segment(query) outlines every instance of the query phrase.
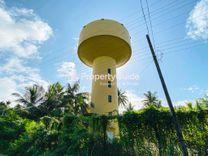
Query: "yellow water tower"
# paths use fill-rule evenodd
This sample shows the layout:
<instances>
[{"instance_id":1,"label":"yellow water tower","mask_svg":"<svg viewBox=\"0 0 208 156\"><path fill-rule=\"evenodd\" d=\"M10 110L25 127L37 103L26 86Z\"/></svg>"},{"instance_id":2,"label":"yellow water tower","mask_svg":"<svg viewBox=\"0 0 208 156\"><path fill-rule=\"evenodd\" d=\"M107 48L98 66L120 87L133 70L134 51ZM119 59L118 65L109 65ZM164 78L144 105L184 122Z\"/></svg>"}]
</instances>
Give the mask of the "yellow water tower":
<instances>
[{"instance_id":1,"label":"yellow water tower","mask_svg":"<svg viewBox=\"0 0 208 156\"><path fill-rule=\"evenodd\" d=\"M102 20L97 20L90 23L84 26L81 32L79 40L78 51L78 55L81 61L88 66L93 68L93 76L91 98L91 102L93 103L93 107L91 111L94 113L105 115L112 115L118 112L118 96L117 89L116 72L116 68L123 65L130 59L131 55L130 37L128 32L126 28L120 23L113 20L105 19L100 19ZM108 128L114 135L118 135L118 124L112 123Z\"/></svg>"}]
</instances>

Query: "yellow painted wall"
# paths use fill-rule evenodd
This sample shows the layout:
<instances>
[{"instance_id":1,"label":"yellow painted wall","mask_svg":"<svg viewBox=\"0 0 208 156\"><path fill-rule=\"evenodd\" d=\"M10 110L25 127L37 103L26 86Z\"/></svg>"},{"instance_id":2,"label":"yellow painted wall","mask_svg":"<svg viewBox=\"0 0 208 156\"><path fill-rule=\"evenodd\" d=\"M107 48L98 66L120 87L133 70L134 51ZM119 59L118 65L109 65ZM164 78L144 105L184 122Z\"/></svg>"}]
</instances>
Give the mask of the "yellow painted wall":
<instances>
[{"instance_id":1,"label":"yellow painted wall","mask_svg":"<svg viewBox=\"0 0 208 156\"><path fill-rule=\"evenodd\" d=\"M92 89L91 102L92 102L94 106L95 107L90 110L94 113L100 114L103 115L113 115L117 114L118 110L118 96L117 89L116 70L116 61L112 58L107 56L103 56L95 59L93 63L93 73L94 77L96 76L100 76L99 80L93 79L92 84ZM119 136L119 131L118 122L114 120L109 123L107 127L107 132L108 136L111 132L114 136ZM112 102L108 102L108 98L109 94L112 98ZM111 83L111 87L109 89L108 85L108 81L112 82ZM111 73L112 74L108 74L108 69L110 69ZM109 77L112 76L114 77Z\"/></svg>"},{"instance_id":2,"label":"yellow painted wall","mask_svg":"<svg viewBox=\"0 0 208 156\"><path fill-rule=\"evenodd\" d=\"M118 37L124 40L130 45L130 37L128 32L126 28L120 23L116 21L107 19L106 19L97 20L90 23L84 26L80 35L80 37L79 44L80 44L85 40L92 37L96 36L105 35L109 35Z\"/></svg>"},{"instance_id":3,"label":"yellow painted wall","mask_svg":"<svg viewBox=\"0 0 208 156\"><path fill-rule=\"evenodd\" d=\"M108 20L104 19L106 20L97 20L88 24L85 26L83 28L80 35L78 49L78 55L81 61L87 65L91 67L92 67L93 61L97 58L101 56L109 56L115 59L116 61L116 67L120 67L121 66L127 62L131 56L130 36L129 35L127 30L126 29L122 24L112 20Z\"/></svg>"},{"instance_id":4,"label":"yellow painted wall","mask_svg":"<svg viewBox=\"0 0 208 156\"><path fill-rule=\"evenodd\" d=\"M91 102L95 104L95 108L92 109L92 112L100 114L105 114L109 112L113 112L113 111L118 109L118 99L117 88L116 79L115 77L114 82L112 79L108 79L108 67L111 71L111 75L114 76L116 76L116 64L115 60L110 57L106 56L102 56L95 59L93 63L93 73L94 77L96 75L100 76L101 79L103 75L103 80L100 79L98 80L93 79L92 84L92 89ZM112 102L109 103L108 100L108 95L112 95ZM111 88L108 87L108 81L111 81Z\"/></svg>"}]
</instances>

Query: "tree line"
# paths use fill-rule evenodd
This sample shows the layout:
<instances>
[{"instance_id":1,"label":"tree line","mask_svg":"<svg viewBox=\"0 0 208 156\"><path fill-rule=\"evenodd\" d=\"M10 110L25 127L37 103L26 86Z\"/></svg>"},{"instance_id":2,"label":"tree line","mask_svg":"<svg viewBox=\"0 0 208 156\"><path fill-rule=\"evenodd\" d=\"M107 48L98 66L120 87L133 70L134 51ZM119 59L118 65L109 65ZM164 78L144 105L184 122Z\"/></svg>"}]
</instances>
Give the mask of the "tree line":
<instances>
[{"instance_id":1,"label":"tree line","mask_svg":"<svg viewBox=\"0 0 208 156\"><path fill-rule=\"evenodd\" d=\"M171 115L168 108L162 106L162 102L157 98L156 93L148 92L144 94L143 108L139 110L134 110L132 104L128 102L125 92L118 90L118 97L119 105L125 107L126 111L121 114L108 116L89 113L91 105L87 99L86 93L79 93L79 83L69 84L64 88L60 83L56 83L49 86L46 91L40 85L34 85L25 89L24 95L17 93L12 94L16 97L16 106L11 108L11 102L0 102L0 154L20 156L41 155L47 155L51 156L62 155L81 155L85 156L92 155L165 155L182 155L177 139ZM185 141L190 155L208 155L208 98L206 96L192 103L188 103L184 106L176 107L176 113L181 125ZM120 137L112 139L106 138L106 127L109 121L118 120L120 132Z\"/></svg>"}]
</instances>

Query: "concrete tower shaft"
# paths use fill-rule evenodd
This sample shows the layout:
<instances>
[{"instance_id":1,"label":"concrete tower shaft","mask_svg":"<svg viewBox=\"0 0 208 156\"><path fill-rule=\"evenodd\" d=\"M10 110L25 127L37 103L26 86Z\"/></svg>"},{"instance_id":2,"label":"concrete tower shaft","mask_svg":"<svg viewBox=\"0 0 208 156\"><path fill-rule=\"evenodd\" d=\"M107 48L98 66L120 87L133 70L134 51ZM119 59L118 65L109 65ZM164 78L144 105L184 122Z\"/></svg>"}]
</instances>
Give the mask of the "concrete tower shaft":
<instances>
[{"instance_id":1,"label":"concrete tower shaft","mask_svg":"<svg viewBox=\"0 0 208 156\"><path fill-rule=\"evenodd\" d=\"M95 76L99 76L99 79L97 80L94 79L92 85L92 92L91 99L92 101L95 105L95 107L91 109L93 111L92 112L100 114L107 114L110 112L116 112L118 108L118 100L116 76L116 63L114 59L108 56L103 56L96 58L93 62L93 75Z\"/></svg>"}]
</instances>

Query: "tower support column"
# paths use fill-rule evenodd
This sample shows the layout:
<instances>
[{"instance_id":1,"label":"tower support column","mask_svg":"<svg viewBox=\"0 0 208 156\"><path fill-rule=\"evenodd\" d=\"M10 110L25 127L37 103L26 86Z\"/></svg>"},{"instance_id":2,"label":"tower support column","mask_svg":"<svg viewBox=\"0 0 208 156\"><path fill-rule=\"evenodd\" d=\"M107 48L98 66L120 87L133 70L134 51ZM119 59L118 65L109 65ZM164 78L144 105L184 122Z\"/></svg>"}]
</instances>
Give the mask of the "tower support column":
<instances>
[{"instance_id":1,"label":"tower support column","mask_svg":"<svg viewBox=\"0 0 208 156\"><path fill-rule=\"evenodd\" d=\"M109 115L108 113L117 111L118 109L118 99L116 77L116 62L113 58L106 56L102 56L97 58L93 61L93 76L92 85L91 100L94 105L94 107L92 110L92 112L103 115Z\"/></svg>"},{"instance_id":2,"label":"tower support column","mask_svg":"<svg viewBox=\"0 0 208 156\"><path fill-rule=\"evenodd\" d=\"M92 84L91 101L93 104L94 108L92 108L92 112L95 113L102 115L117 115L118 111L118 98L116 74L116 62L113 58L106 56L102 56L97 58L93 61L93 77ZM110 121L108 121L107 130L106 132L109 139L110 138L111 139L115 137L119 137L119 128L118 123L116 119Z\"/></svg>"}]
</instances>

